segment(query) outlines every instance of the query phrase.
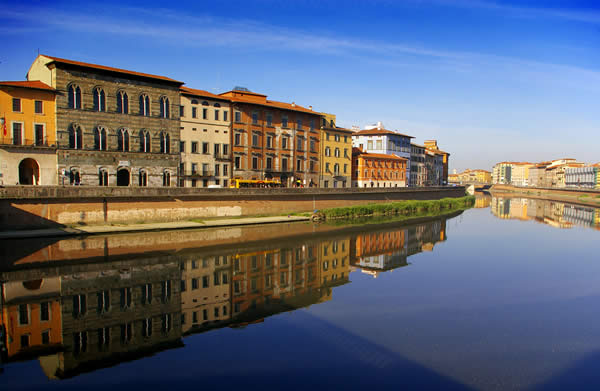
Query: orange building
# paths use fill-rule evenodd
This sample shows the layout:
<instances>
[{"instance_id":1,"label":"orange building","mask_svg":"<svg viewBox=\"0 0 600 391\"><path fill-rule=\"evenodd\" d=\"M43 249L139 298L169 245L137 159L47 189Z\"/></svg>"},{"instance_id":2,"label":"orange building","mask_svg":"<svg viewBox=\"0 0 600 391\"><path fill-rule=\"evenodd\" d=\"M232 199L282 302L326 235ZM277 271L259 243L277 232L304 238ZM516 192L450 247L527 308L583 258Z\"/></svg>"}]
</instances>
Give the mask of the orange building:
<instances>
[{"instance_id":1,"label":"orange building","mask_svg":"<svg viewBox=\"0 0 600 391\"><path fill-rule=\"evenodd\" d=\"M361 268L363 272L377 277L378 273L384 271L407 265L407 231L404 229L399 230L382 232L375 232L358 235L353 243L354 245L351 251L351 260L352 266Z\"/></svg>"},{"instance_id":2,"label":"orange building","mask_svg":"<svg viewBox=\"0 0 600 391\"><path fill-rule=\"evenodd\" d=\"M246 179L278 179L286 186L296 185L309 186L317 186L319 182L319 163L321 114L309 109L293 104L267 100L267 96L240 87L219 95L231 101L233 114L231 128L233 160L233 178Z\"/></svg>"},{"instance_id":3,"label":"orange building","mask_svg":"<svg viewBox=\"0 0 600 391\"><path fill-rule=\"evenodd\" d=\"M407 159L390 154L380 154L363 152L360 148L353 148L352 153L352 187L406 187Z\"/></svg>"},{"instance_id":4,"label":"orange building","mask_svg":"<svg viewBox=\"0 0 600 391\"><path fill-rule=\"evenodd\" d=\"M57 185L56 131L55 102L56 90L40 81L2 81L0 85L0 185L13 185L17 184L32 185Z\"/></svg>"}]
</instances>

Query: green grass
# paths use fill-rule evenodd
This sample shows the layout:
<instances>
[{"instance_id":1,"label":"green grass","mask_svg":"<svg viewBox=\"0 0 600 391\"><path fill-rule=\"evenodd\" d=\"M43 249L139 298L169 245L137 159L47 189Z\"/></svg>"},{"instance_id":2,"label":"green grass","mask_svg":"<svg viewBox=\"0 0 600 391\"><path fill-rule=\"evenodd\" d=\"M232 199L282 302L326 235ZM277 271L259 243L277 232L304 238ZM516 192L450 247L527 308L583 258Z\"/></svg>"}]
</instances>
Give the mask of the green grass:
<instances>
[{"instance_id":1,"label":"green grass","mask_svg":"<svg viewBox=\"0 0 600 391\"><path fill-rule=\"evenodd\" d=\"M467 196L458 198L446 198L438 200L429 200L425 201L415 200L400 201L390 203L372 204L356 206L325 209L320 212L326 219L337 219L358 218L370 216L408 216L413 217L432 214L471 207L475 202L475 196Z\"/></svg>"}]
</instances>

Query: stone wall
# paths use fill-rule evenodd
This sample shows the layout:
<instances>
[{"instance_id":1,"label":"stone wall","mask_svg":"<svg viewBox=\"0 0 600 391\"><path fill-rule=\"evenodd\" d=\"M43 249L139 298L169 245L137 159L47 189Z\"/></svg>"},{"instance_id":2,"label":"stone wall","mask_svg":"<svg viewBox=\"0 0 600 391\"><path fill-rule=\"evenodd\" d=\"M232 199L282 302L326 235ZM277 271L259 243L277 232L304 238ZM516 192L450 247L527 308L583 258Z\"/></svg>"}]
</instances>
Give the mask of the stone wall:
<instances>
[{"instance_id":1,"label":"stone wall","mask_svg":"<svg viewBox=\"0 0 600 391\"><path fill-rule=\"evenodd\" d=\"M5 230L83 224L92 225L176 221L217 217L245 216L313 211L317 209L414 199L437 199L447 197L460 197L464 195L464 187L376 189L289 189L205 189L183 188L148 188L143 190L132 188L110 187L67 187L9 187L0 189L0 226Z\"/></svg>"}]
</instances>

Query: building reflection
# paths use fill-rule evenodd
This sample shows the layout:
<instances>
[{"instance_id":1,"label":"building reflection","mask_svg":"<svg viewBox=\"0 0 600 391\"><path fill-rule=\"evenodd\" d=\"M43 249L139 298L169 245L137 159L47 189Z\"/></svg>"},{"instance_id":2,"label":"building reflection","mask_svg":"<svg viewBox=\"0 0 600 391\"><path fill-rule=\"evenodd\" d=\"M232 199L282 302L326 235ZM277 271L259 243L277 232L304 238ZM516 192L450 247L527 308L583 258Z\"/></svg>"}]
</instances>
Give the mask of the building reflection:
<instances>
[{"instance_id":1,"label":"building reflection","mask_svg":"<svg viewBox=\"0 0 600 391\"><path fill-rule=\"evenodd\" d=\"M62 379L155 354L168 349L183 347L183 340L186 336L225 327L242 327L261 322L269 316L333 300L334 289L349 283L351 270L361 270L372 275L408 265L408 257L423 251L432 251L435 244L446 239L446 219L433 219L427 222L409 225L398 223L373 231L366 227L314 237L247 244L242 247L194 247L197 243L184 235L185 242L167 244L173 251L163 248L132 254L133 237L86 240L91 258L83 258L84 250L72 240L50 244L53 256L42 248L36 250L36 254L47 254L38 261L18 259L8 268L0 273L2 293L0 348L3 360L9 362L36 359L49 379ZM142 243L148 239L140 235Z\"/></svg>"},{"instance_id":2,"label":"building reflection","mask_svg":"<svg viewBox=\"0 0 600 391\"><path fill-rule=\"evenodd\" d=\"M525 221L530 220L549 225L558 228L571 228L575 226L591 227L596 229L600 229L600 209L595 208L552 201L536 199L514 198L492 197L491 208L492 214L497 217L503 219L516 219Z\"/></svg>"}]
</instances>

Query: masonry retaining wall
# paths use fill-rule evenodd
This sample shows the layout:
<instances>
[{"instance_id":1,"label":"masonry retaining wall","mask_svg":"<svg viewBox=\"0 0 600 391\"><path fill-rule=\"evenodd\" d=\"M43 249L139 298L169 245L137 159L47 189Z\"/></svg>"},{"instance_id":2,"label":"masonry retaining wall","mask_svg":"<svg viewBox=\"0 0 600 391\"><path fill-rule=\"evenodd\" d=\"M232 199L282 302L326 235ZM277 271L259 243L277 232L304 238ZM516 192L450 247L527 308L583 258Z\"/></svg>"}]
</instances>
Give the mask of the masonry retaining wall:
<instances>
[{"instance_id":1,"label":"masonry retaining wall","mask_svg":"<svg viewBox=\"0 0 600 391\"><path fill-rule=\"evenodd\" d=\"M237 216L272 215L310 211L318 209L405 200L424 200L464 196L464 187L398 188L367 188L325 189L321 188L299 189L292 188L274 189L223 189L167 188L88 187L58 186L49 187L13 186L0 188L0 225L2 230L27 229L68 225L132 224L146 222L159 222Z\"/></svg>"}]
</instances>

